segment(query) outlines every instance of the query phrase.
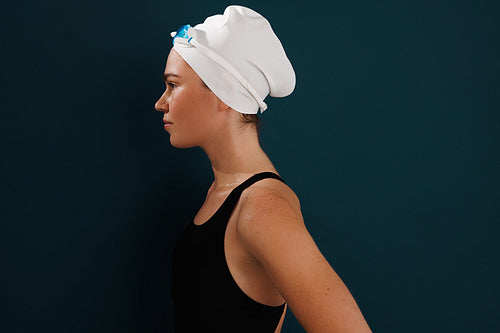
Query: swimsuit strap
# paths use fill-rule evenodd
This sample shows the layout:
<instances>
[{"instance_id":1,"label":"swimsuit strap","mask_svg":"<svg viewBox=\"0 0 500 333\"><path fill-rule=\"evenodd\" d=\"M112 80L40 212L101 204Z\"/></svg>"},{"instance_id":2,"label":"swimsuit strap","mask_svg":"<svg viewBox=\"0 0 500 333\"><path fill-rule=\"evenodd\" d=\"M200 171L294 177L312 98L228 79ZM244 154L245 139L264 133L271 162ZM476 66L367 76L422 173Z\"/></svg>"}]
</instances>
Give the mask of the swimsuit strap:
<instances>
[{"instance_id":1,"label":"swimsuit strap","mask_svg":"<svg viewBox=\"0 0 500 333\"><path fill-rule=\"evenodd\" d=\"M283 179L278 175L272 172L263 172L256 174L251 177L233 189L219 209L215 214L223 214L227 219L222 219L227 221L238 201L243 191L255 183L259 181L267 178L271 178L279 180L284 183ZM217 216L219 218L223 216Z\"/></svg>"}]
</instances>

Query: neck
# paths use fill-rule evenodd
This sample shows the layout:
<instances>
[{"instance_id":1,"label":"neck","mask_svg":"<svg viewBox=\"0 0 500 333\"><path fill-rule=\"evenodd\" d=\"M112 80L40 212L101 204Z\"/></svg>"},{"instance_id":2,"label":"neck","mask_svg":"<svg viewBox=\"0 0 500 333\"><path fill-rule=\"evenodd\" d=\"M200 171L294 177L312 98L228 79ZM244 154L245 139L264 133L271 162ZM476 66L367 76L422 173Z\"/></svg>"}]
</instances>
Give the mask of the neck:
<instances>
[{"instance_id":1,"label":"neck","mask_svg":"<svg viewBox=\"0 0 500 333\"><path fill-rule=\"evenodd\" d=\"M234 128L218 135L214 140L202 147L209 159L211 163L214 175L214 182L212 186L212 190L221 189L225 187L231 188L241 183L255 173L266 171L276 172L275 168L261 147L258 138L257 131L253 126L248 126L244 128Z\"/></svg>"}]
</instances>

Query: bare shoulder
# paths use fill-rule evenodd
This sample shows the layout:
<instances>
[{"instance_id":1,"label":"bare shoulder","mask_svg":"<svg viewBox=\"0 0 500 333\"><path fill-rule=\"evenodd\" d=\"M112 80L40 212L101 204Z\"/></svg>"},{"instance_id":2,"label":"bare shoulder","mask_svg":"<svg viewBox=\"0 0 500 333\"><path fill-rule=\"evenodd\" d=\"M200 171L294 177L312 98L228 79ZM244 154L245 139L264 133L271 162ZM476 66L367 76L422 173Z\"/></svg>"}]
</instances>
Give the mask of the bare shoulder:
<instances>
[{"instance_id":1,"label":"bare shoulder","mask_svg":"<svg viewBox=\"0 0 500 333\"><path fill-rule=\"evenodd\" d=\"M240 201L240 214L239 219L244 221L256 217L260 217L272 215L276 218L277 216L282 215L288 217L291 215L297 215L301 216L300 209L300 203L297 196L291 188L280 180L270 178L262 180L254 184L243 192Z\"/></svg>"},{"instance_id":2,"label":"bare shoulder","mask_svg":"<svg viewBox=\"0 0 500 333\"><path fill-rule=\"evenodd\" d=\"M257 257L261 251L269 251L269 248L275 249L274 245L282 239L293 234L302 237L310 238L305 226L301 212L299 199L292 189L281 181L274 179L264 179L254 184L243 192L236 213L236 230L240 240L247 249Z\"/></svg>"}]
</instances>

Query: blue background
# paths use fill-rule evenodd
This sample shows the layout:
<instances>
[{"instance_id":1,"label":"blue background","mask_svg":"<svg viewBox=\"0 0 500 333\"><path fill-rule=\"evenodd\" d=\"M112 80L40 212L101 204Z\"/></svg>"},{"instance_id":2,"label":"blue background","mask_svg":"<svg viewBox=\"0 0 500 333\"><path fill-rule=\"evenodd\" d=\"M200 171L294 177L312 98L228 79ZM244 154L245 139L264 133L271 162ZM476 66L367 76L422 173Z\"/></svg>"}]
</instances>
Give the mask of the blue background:
<instances>
[{"instance_id":1,"label":"blue background","mask_svg":"<svg viewBox=\"0 0 500 333\"><path fill-rule=\"evenodd\" d=\"M349 287L374 332L500 332L499 233L500 212L499 149L499 3L495 1L240 1L267 17L283 43L296 70L297 84L294 94L284 99L268 99L269 109L263 115L262 144L285 180L298 193L307 225L318 246ZM212 177L209 162L199 149L179 150L171 147L159 113L152 108L164 88L161 77L171 44L169 33L185 23L198 24L207 16L223 12L229 1L103 1L71 2L54 0L46 2L22 1L3 5L1 13L1 171L1 299L4 306L0 322L2 332L172 332L173 311L170 296L170 255L180 231L202 202ZM304 332L289 312L282 332Z\"/></svg>"}]
</instances>

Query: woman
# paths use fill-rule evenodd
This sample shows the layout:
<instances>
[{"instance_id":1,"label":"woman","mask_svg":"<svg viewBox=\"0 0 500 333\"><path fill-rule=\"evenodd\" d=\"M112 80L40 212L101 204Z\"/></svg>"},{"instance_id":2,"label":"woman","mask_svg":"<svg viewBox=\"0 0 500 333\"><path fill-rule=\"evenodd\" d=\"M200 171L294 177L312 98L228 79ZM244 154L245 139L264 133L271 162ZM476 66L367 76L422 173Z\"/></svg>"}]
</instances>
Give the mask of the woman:
<instances>
[{"instance_id":1,"label":"woman","mask_svg":"<svg viewBox=\"0 0 500 333\"><path fill-rule=\"evenodd\" d=\"M181 237L173 255L173 290L176 332L280 332L287 305L308 332L371 332L349 291L322 255L304 226L297 197L278 175L277 171L259 144L256 112L267 109L263 99L268 95L282 97L290 94L295 86L295 74L279 40L266 19L256 12L242 6L229 6L222 15L211 16L195 27L183 26L176 33L172 33L174 46L169 55L163 77L167 88L154 107L164 113L163 120L173 146L183 148L198 146L205 151L213 167L214 181L209 189L204 203Z\"/></svg>"}]
</instances>

